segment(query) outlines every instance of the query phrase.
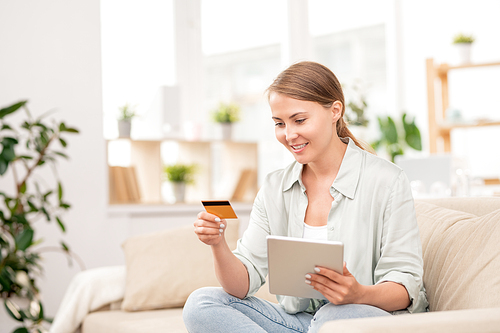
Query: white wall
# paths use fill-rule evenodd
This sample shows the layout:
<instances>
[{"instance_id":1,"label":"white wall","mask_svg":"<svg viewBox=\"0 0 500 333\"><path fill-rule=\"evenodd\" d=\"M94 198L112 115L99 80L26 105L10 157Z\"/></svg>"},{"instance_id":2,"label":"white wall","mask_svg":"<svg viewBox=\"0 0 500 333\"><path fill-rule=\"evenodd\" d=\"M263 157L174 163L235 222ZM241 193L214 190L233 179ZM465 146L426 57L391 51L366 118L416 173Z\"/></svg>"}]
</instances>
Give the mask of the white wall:
<instances>
[{"instance_id":1,"label":"white wall","mask_svg":"<svg viewBox=\"0 0 500 333\"><path fill-rule=\"evenodd\" d=\"M403 107L409 113L417 116L418 123L421 129L425 145L424 149L428 150L426 73L425 62L426 58L433 58L439 63L445 62L453 65L457 58L451 43L453 36L460 32L476 36L476 41L473 45L472 63L500 62L500 43L498 43L500 1L490 0L423 0L421 1L400 1L401 8L403 68L404 86ZM500 74L500 66L481 69L472 69L449 73L450 105L460 109L465 118L487 117L497 120L500 114L500 100L498 78ZM464 130L456 130L452 132L452 151L460 157L467 157L473 175L500 177L500 155L498 149L492 154L491 145L485 146L485 142L500 142L500 127L494 127Z\"/></svg>"},{"instance_id":2,"label":"white wall","mask_svg":"<svg viewBox=\"0 0 500 333\"><path fill-rule=\"evenodd\" d=\"M50 109L57 109L54 117L78 128L82 134L68 137L70 160L59 163L59 174L65 190L65 199L74 206L64 217L68 232L63 237L55 224L38 223L36 236L45 240L43 245L57 245L62 238L90 267L114 263L119 257L118 249L111 252L106 246L116 237L105 220L105 147L102 132L100 33L99 0L77 1L54 0L40 1L33 0L29 1L4 0L0 2L0 105L3 107L22 99L28 99L31 112L36 116ZM66 260L61 254L51 252L44 255L45 276L40 284L48 315L54 315L71 276L78 271L77 267L68 268ZM11 183L4 179L0 179L1 190L9 191ZM19 123L20 117L12 118L8 123ZM45 171L41 174L47 178L52 174Z\"/></svg>"}]
</instances>

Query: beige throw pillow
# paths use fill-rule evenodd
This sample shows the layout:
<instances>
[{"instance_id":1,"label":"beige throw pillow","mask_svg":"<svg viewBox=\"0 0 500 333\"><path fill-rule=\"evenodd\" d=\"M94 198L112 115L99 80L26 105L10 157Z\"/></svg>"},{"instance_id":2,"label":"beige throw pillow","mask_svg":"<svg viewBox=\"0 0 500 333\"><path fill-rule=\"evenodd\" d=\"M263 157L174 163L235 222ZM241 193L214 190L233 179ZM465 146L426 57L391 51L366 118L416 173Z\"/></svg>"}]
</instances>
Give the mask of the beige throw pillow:
<instances>
[{"instance_id":1,"label":"beige throw pillow","mask_svg":"<svg viewBox=\"0 0 500 333\"><path fill-rule=\"evenodd\" d=\"M148 310L183 306L191 292L199 288L207 286L219 286L215 273L211 251L210 247L199 241L193 230L193 226L131 237L122 244L125 256L127 272L125 294L121 310L129 311ZM228 220L225 236L230 248L235 250L238 237L238 228L239 224L237 220Z\"/></svg>"},{"instance_id":2,"label":"beige throw pillow","mask_svg":"<svg viewBox=\"0 0 500 333\"><path fill-rule=\"evenodd\" d=\"M479 217L468 213L447 209L426 202L416 202L415 204L422 243L424 264L424 285L426 289L431 311L451 310L496 307L500 307L500 209Z\"/></svg>"}]
</instances>

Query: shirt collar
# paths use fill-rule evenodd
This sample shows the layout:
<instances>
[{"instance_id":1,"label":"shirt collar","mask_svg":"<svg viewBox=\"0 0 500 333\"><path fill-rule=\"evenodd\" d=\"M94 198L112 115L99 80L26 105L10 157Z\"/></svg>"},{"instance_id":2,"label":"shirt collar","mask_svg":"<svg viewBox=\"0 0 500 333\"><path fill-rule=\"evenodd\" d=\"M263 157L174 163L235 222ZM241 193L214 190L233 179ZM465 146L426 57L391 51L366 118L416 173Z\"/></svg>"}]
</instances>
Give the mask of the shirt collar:
<instances>
[{"instance_id":1,"label":"shirt collar","mask_svg":"<svg viewBox=\"0 0 500 333\"><path fill-rule=\"evenodd\" d=\"M345 153L337 176L332 185L333 188L348 198L353 199L355 194L361 170L362 156L362 150L358 147L356 145L352 139L348 138L340 138L343 142L348 144L347 148ZM302 184L301 177L303 165L295 161L291 167L290 171L284 180L283 187L283 191L287 191L293 186L295 182Z\"/></svg>"}]
</instances>

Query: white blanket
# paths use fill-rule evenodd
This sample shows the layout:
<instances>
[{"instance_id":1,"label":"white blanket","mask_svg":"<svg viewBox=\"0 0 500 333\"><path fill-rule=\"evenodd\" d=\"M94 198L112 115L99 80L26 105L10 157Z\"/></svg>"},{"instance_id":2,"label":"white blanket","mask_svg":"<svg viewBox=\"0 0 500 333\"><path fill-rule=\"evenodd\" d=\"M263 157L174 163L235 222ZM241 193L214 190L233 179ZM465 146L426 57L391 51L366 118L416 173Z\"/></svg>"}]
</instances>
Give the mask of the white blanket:
<instances>
[{"instance_id":1,"label":"white blanket","mask_svg":"<svg viewBox=\"0 0 500 333\"><path fill-rule=\"evenodd\" d=\"M50 331L52 333L72 333L77 331L86 315L92 311L96 310L103 306L120 300L124 297L125 289L126 267L124 266L114 266L91 269L78 273L72 280L67 290L52 324Z\"/></svg>"}]
</instances>

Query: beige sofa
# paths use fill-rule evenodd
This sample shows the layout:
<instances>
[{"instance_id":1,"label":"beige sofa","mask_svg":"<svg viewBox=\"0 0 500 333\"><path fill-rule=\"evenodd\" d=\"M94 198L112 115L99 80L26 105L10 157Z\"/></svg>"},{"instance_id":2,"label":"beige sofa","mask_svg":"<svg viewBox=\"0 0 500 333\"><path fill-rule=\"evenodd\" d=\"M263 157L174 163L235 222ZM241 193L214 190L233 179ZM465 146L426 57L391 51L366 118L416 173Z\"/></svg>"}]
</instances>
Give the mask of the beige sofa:
<instances>
[{"instance_id":1,"label":"beige sofa","mask_svg":"<svg viewBox=\"0 0 500 333\"><path fill-rule=\"evenodd\" d=\"M322 328L320 332L500 332L500 197L489 197L485 198L452 198L416 200L416 209L423 249L424 265L424 283L427 290L430 307L430 313L400 315L391 317L345 320L328 322ZM82 333L107 333L118 332L123 333L154 332L186 332L182 319L182 301L189 293L189 289L198 287L199 281L185 290L174 302L170 302L168 309L142 310L140 306L129 303L128 308L124 307L125 300L86 315L81 328ZM130 267L133 263L127 251L136 253L144 243L159 244L164 243L164 236L152 243L150 238L145 238L133 245L125 243L124 248L127 259L127 287L147 277L143 276L129 277ZM193 271L186 270L190 256L185 252L185 261L172 263L184 267L157 283L172 284L168 280L180 274L183 278L182 284L177 284L174 289L182 289L184 284L190 284L189 276L196 275ZM274 296L268 294L265 285L260 291L260 296L275 301ZM138 290L146 297L136 302L148 302L149 292ZM237 236L234 232L227 236L233 246ZM201 251L198 247L188 242L187 246L192 247L191 251ZM208 285L213 284L211 273L202 277L209 280ZM203 259L210 266L210 252ZM159 300L170 295L159 292ZM160 284L152 285L151 290L160 289ZM125 291L125 299L132 297ZM159 303L151 308L162 307ZM209 271L209 266L201 269ZM164 254L165 249L158 250Z\"/></svg>"}]
</instances>

